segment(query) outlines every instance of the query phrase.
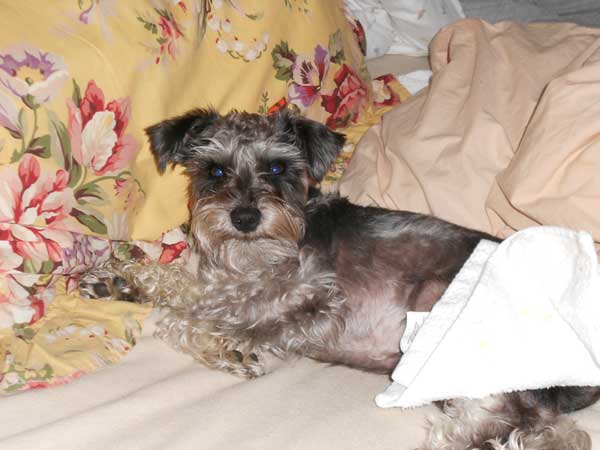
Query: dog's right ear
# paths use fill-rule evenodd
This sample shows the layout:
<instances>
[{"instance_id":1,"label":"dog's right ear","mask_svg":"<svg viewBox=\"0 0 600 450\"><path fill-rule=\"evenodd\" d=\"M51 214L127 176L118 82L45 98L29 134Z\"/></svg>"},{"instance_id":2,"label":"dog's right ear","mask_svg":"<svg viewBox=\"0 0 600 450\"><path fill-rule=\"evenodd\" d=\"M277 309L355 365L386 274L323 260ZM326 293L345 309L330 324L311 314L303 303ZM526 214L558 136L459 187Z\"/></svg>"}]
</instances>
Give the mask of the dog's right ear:
<instances>
[{"instance_id":1,"label":"dog's right ear","mask_svg":"<svg viewBox=\"0 0 600 450\"><path fill-rule=\"evenodd\" d=\"M211 109L195 109L183 115L170 119L164 121L144 129L150 141L150 148L157 161L159 170L162 174L169 163L173 164L184 164L192 158L192 150L186 145L189 138L192 134L197 134L201 132L206 128L214 123L220 116L217 112Z\"/></svg>"}]
</instances>

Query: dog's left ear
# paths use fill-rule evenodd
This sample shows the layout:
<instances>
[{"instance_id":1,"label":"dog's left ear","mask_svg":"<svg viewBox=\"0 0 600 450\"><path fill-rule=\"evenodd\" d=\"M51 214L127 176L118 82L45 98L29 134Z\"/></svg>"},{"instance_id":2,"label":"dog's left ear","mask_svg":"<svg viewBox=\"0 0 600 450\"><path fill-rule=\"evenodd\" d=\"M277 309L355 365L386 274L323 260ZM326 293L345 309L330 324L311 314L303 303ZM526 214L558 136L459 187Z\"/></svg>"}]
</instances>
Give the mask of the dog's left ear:
<instances>
[{"instance_id":1,"label":"dog's left ear","mask_svg":"<svg viewBox=\"0 0 600 450\"><path fill-rule=\"evenodd\" d=\"M165 171L167 164L184 164L192 158L193 151L188 147L187 142L191 134L197 134L215 122L220 116L217 112L211 109L195 109L183 115L170 119L161 122L145 129L146 134L149 138L151 150L155 157L161 174Z\"/></svg>"},{"instance_id":2,"label":"dog's left ear","mask_svg":"<svg viewBox=\"0 0 600 450\"><path fill-rule=\"evenodd\" d=\"M345 136L340 133L334 132L324 125L317 122L292 113L286 110L283 110L277 113L276 119L278 126L292 139L294 143L305 155L309 164L309 168L312 176L316 181L321 181L329 170L345 144Z\"/></svg>"}]
</instances>

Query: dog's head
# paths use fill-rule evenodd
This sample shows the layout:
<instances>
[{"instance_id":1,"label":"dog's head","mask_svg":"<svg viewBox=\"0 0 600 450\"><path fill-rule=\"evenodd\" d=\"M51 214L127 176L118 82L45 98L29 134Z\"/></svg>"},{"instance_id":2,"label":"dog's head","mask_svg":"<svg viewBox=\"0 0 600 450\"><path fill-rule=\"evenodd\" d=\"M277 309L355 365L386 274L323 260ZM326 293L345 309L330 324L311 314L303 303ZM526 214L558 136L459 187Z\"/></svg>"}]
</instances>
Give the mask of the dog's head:
<instances>
[{"instance_id":1,"label":"dog's head","mask_svg":"<svg viewBox=\"0 0 600 450\"><path fill-rule=\"evenodd\" d=\"M284 110L269 116L234 111L222 116L214 111L199 109L149 127L146 131L160 171L164 171L169 164L182 164L191 180L190 190L192 217L192 230L200 245L208 249L231 239L247 241L261 239L281 240L297 242L304 233L304 207L307 200L309 187L323 178L344 144L344 136L330 130L323 125Z\"/></svg>"}]
</instances>

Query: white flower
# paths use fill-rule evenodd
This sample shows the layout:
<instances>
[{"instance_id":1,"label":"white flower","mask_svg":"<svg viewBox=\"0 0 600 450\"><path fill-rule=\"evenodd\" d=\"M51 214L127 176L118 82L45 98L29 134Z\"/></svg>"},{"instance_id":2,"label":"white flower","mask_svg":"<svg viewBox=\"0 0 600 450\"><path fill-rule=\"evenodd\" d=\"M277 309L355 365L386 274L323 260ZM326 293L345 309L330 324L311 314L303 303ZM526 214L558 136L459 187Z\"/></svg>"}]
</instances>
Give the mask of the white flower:
<instances>
[{"instance_id":1,"label":"white flower","mask_svg":"<svg viewBox=\"0 0 600 450\"><path fill-rule=\"evenodd\" d=\"M0 241L0 269L7 270L15 269L22 264L23 260L22 256L17 254L14 250L11 244L7 241L3 240L4 241ZM0 196L3 194L0 188ZM1 201L0 203L0 207L2 207Z\"/></svg>"},{"instance_id":2,"label":"white flower","mask_svg":"<svg viewBox=\"0 0 600 450\"><path fill-rule=\"evenodd\" d=\"M106 164L108 160L113 154L113 149L118 139L115 129L116 123L115 116L112 111L101 111L95 113L91 120L85 126L82 132L82 146L83 164L96 170L101 170Z\"/></svg>"},{"instance_id":3,"label":"white flower","mask_svg":"<svg viewBox=\"0 0 600 450\"><path fill-rule=\"evenodd\" d=\"M63 60L60 56L45 52L29 46L20 46L0 53L0 84L5 86L10 91L20 97L32 96L37 103L44 103L50 100L59 93L68 77L66 67Z\"/></svg>"},{"instance_id":4,"label":"white flower","mask_svg":"<svg viewBox=\"0 0 600 450\"><path fill-rule=\"evenodd\" d=\"M0 93L0 126L4 127L14 135L21 136L21 132L19 128L18 115L18 110L14 103L13 103L11 99L1 92Z\"/></svg>"},{"instance_id":5,"label":"white flower","mask_svg":"<svg viewBox=\"0 0 600 450\"><path fill-rule=\"evenodd\" d=\"M258 54L262 53L266 48L266 45L261 41L257 41L254 45L255 48Z\"/></svg>"},{"instance_id":6,"label":"white flower","mask_svg":"<svg viewBox=\"0 0 600 450\"><path fill-rule=\"evenodd\" d=\"M45 339L49 343L53 343L60 339L71 336L81 327L74 325L70 325L65 327L61 328L49 333L44 334Z\"/></svg>"},{"instance_id":7,"label":"white flower","mask_svg":"<svg viewBox=\"0 0 600 450\"><path fill-rule=\"evenodd\" d=\"M35 313L34 309L28 306L21 305L17 305L10 303L0 303L0 329L5 328L9 328L16 324L29 323Z\"/></svg>"},{"instance_id":8,"label":"white flower","mask_svg":"<svg viewBox=\"0 0 600 450\"><path fill-rule=\"evenodd\" d=\"M96 325L81 329L80 333L79 331L80 336L100 336L104 335L105 331L105 329L97 325Z\"/></svg>"},{"instance_id":9,"label":"white flower","mask_svg":"<svg viewBox=\"0 0 600 450\"><path fill-rule=\"evenodd\" d=\"M107 232L109 238L113 240L128 240L130 236L129 229L127 214L115 212L111 219L106 220Z\"/></svg>"},{"instance_id":10,"label":"white flower","mask_svg":"<svg viewBox=\"0 0 600 450\"><path fill-rule=\"evenodd\" d=\"M389 98L389 93L386 91L385 87L385 83L381 80L373 80L372 85L373 87L374 101L378 103L382 103L383 102Z\"/></svg>"},{"instance_id":11,"label":"white flower","mask_svg":"<svg viewBox=\"0 0 600 450\"><path fill-rule=\"evenodd\" d=\"M18 373L14 372L8 372L4 377L3 382L7 384L6 385L10 386L16 384L18 384L22 382L22 380Z\"/></svg>"},{"instance_id":12,"label":"white flower","mask_svg":"<svg viewBox=\"0 0 600 450\"><path fill-rule=\"evenodd\" d=\"M237 52L242 52L244 49L246 45L242 42L238 40L234 40L232 44L232 49Z\"/></svg>"},{"instance_id":13,"label":"white flower","mask_svg":"<svg viewBox=\"0 0 600 450\"><path fill-rule=\"evenodd\" d=\"M256 59L258 57L259 53L254 46L249 48L245 55L245 57L248 61L252 61Z\"/></svg>"},{"instance_id":14,"label":"white flower","mask_svg":"<svg viewBox=\"0 0 600 450\"><path fill-rule=\"evenodd\" d=\"M182 241L186 242L186 236L181 229L182 228L177 227L177 228L172 229L165 233L161 239L164 244L174 244Z\"/></svg>"},{"instance_id":15,"label":"white flower","mask_svg":"<svg viewBox=\"0 0 600 450\"><path fill-rule=\"evenodd\" d=\"M215 31L219 30L220 26L220 21L216 16L212 15L210 15L207 21L207 26L214 31Z\"/></svg>"},{"instance_id":16,"label":"white flower","mask_svg":"<svg viewBox=\"0 0 600 450\"><path fill-rule=\"evenodd\" d=\"M217 38L216 43L217 48L220 52L224 53L228 51L228 46L227 42L220 38Z\"/></svg>"},{"instance_id":17,"label":"white flower","mask_svg":"<svg viewBox=\"0 0 600 450\"><path fill-rule=\"evenodd\" d=\"M225 19L225 20L221 22L221 29L227 33L231 33L232 27L231 22L229 19Z\"/></svg>"},{"instance_id":18,"label":"white flower","mask_svg":"<svg viewBox=\"0 0 600 450\"><path fill-rule=\"evenodd\" d=\"M268 43L270 38L269 34L266 31L262 36L262 43L263 41L265 48Z\"/></svg>"},{"instance_id":19,"label":"white flower","mask_svg":"<svg viewBox=\"0 0 600 450\"><path fill-rule=\"evenodd\" d=\"M121 353L125 353L131 349L131 347L129 343L121 339L117 338L114 338L110 341L114 349Z\"/></svg>"}]
</instances>

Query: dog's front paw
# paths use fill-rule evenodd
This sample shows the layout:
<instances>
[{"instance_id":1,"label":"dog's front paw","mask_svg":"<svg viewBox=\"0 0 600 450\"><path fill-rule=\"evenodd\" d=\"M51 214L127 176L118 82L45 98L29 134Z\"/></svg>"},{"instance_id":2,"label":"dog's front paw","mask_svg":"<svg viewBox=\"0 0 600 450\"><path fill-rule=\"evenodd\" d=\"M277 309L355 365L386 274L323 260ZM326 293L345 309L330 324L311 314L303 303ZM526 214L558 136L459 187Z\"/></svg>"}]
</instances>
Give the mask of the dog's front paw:
<instances>
[{"instance_id":1,"label":"dog's front paw","mask_svg":"<svg viewBox=\"0 0 600 450\"><path fill-rule=\"evenodd\" d=\"M257 354L253 352L245 354L237 350L233 350L228 352L225 359L227 360L227 367L224 369L228 372L248 379L256 378L265 374L264 364L260 360Z\"/></svg>"},{"instance_id":2,"label":"dog's front paw","mask_svg":"<svg viewBox=\"0 0 600 450\"><path fill-rule=\"evenodd\" d=\"M107 265L96 268L82 274L78 282L78 287L80 295L85 298L94 299L110 299L134 302L139 301L139 294L135 288L122 276L112 267Z\"/></svg>"}]
</instances>

